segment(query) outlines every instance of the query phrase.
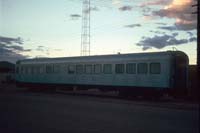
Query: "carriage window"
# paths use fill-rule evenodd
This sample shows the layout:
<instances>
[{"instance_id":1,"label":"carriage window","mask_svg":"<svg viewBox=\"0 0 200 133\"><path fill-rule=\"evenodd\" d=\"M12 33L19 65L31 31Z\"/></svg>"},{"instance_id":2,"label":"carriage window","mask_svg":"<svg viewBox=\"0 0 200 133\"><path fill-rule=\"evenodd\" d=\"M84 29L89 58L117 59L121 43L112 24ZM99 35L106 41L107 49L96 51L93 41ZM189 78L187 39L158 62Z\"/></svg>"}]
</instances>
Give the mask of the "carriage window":
<instances>
[{"instance_id":1,"label":"carriage window","mask_svg":"<svg viewBox=\"0 0 200 133\"><path fill-rule=\"evenodd\" d=\"M54 65L54 71L55 73L59 73L60 71L60 65L56 64L58 65Z\"/></svg>"},{"instance_id":2,"label":"carriage window","mask_svg":"<svg viewBox=\"0 0 200 133\"><path fill-rule=\"evenodd\" d=\"M140 74L147 74L148 70L148 69L147 65L148 67L147 63L141 63L137 64L137 73Z\"/></svg>"},{"instance_id":3,"label":"carriage window","mask_svg":"<svg viewBox=\"0 0 200 133\"><path fill-rule=\"evenodd\" d=\"M101 64L95 64L94 67L94 73L97 74L101 73L102 69L102 68Z\"/></svg>"},{"instance_id":4,"label":"carriage window","mask_svg":"<svg viewBox=\"0 0 200 133\"><path fill-rule=\"evenodd\" d=\"M75 65L69 65L68 68L68 74L74 74L75 72Z\"/></svg>"},{"instance_id":5,"label":"carriage window","mask_svg":"<svg viewBox=\"0 0 200 133\"><path fill-rule=\"evenodd\" d=\"M76 73L79 74L83 74L84 73L84 69L83 65L76 65Z\"/></svg>"},{"instance_id":6,"label":"carriage window","mask_svg":"<svg viewBox=\"0 0 200 133\"><path fill-rule=\"evenodd\" d=\"M85 65L85 73L87 74L91 74L92 72L92 65Z\"/></svg>"},{"instance_id":7,"label":"carriage window","mask_svg":"<svg viewBox=\"0 0 200 133\"><path fill-rule=\"evenodd\" d=\"M161 68L160 63L150 63L150 73L153 74L160 74L161 70Z\"/></svg>"},{"instance_id":8,"label":"carriage window","mask_svg":"<svg viewBox=\"0 0 200 133\"><path fill-rule=\"evenodd\" d=\"M47 65L46 68L46 73L53 73L53 66L49 65Z\"/></svg>"},{"instance_id":9,"label":"carriage window","mask_svg":"<svg viewBox=\"0 0 200 133\"><path fill-rule=\"evenodd\" d=\"M124 73L124 64L116 64L115 67L115 72L119 74Z\"/></svg>"},{"instance_id":10,"label":"carriage window","mask_svg":"<svg viewBox=\"0 0 200 133\"><path fill-rule=\"evenodd\" d=\"M134 63L130 63L126 64L126 73L131 74L135 74L136 72L136 64Z\"/></svg>"},{"instance_id":11,"label":"carriage window","mask_svg":"<svg viewBox=\"0 0 200 133\"><path fill-rule=\"evenodd\" d=\"M103 72L106 74L111 74L112 72L112 65L110 64L104 64L103 68Z\"/></svg>"}]
</instances>

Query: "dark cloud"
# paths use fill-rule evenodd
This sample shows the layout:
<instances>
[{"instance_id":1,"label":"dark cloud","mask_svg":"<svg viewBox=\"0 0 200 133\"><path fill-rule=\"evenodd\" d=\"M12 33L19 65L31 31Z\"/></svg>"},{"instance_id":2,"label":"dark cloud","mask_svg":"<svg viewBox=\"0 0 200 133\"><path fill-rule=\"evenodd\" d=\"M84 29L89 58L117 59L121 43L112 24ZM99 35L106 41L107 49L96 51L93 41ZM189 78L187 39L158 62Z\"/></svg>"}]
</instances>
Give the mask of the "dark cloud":
<instances>
[{"instance_id":1,"label":"dark cloud","mask_svg":"<svg viewBox=\"0 0 200 133\"><path fill-rule=\"evenodd\" d=\"M141 7L142 11L141 9L143 16L151 16L151 13L153 9L149 7L143 6L145 7Z\"/></svg>"},{"instance_id":2,"label":"dark cloud","mask_svg":"<svg viewBox=\"0 0 200 133\"><path fill-rule=\"evenodd\" d=\"M150 6L159 5L166 5L172 2L172 0L150 0L152 1L144 2L139 6L142 7Z\"/></svg>"},{"instance_id":3,"label":"dark cloud","mask_svg":"<svg viewBox=\"0 0 200 133\"><path fill-rule=\"evenodd\" d=\"M35 50L39 52L46 53L46 55L49 55L49 52L52 51L58 51L56 52L61 51L63 50L61 49L54 49L43 46L38 46Z\"/></svg>"},{"instance_id":4,"label":"dark cloud","mask_svg":"<svg viewBox=\"0 0 200 133\"><path fill-rule=\"evenodd\" d=\"M130 28L141 27L141 24L132 24L128 25L126 25L123 27Z\"/></svg>"},{"instance_id":5,"label":"dark cloud","mask_svg":"<svg viewBox=\"0 0 200 133\"><path fill-rule=\"evenodd\" d=\"M1 44L0 45L0 61L7 61L15 63L17 60L22 59L28 58L28 56L25 56L19 53L16 53L18 52L12 49L6 47L8 46L5 46Z\"/></svg>"},{"instance_id":6,"label":"dark cloud","mask_svg":"<svg viewBox=\"0 0 200 133\"><path fill-rule=\"evenodd\" d=\"M23 42L21 38L19 36L18 38L4 37L0 36L0 61L9 61L14 63L15 62L20 59L23 59L28 57L29 56L25 56L20 53L23 52L28 52L32 50L30 49L25 49L20 45L24 43Z\"/></svg>"},{"instance_id":7,"label":"dark cloud","mask_svg":"<svg viewBox=\"0 0 200 133\"><path fill-rule=\"evenodd\" d=\"M179 29L175 26L161 26L157 28L159 29L171 31L174 31Z\"/></svg>"},{"instance_id":8,"label":"dark cloud","mask_svg":"<svg viewBox=\"0 0 200 133\"><path fill-rule=\"evenodd\" d=\"M70 17L81 17L81 15L77 14L71 14Z\"/></svg>"},{"instance_id":9,"label":"dark cloud","mask_svg":"<svg viewBox=\"0 0 200 133\"><path fill-rule=\"evenodd\" d=\"M123 6L118 9L121 11L130 11L134 8L132 6L126 5L127 6Z\"/></svg>"},{"instance_id":10,"label":"dark cloud","mask_svg":"<svg viewBox=\"0 0 200 133\"><path fill-rule=\"evenodd\" d=\"M7 48L13 50L13 51L24 52L30 52L32 50L30 49L25 49L21 46L14 45L12 46L7 46Z\"/></svg>"},{"instance_id":11,"label":"dark cloud","mask_svg":"<svg viewBox=\"0 0 200 133\"><path fill-rule=\"evenodd\" d=\"M197 29L193 27L195 26L194 25L184 24L174 24L176 25L168 26L162 26L158 27L159 29L171 31L187 31Z\"/></svg>"},{"instance_id":12,"label":"dark cloud","mask_svg":"<svg viewBox=\"0 0 200 133\"><path fill-rule=\"evenodd\" d=\"M150 32L157 34L167 34L164 32L158 31L150 30Z\"/></svg>"},{"instance_id":13,"label":"dark cloud","mask_svg":"<svg viewBox=\"0 0 200 133\"><path fill-rule=\"evenodd\" d=\"M78 14L71 14L70 16L72 20L76 20L80 18L82 16Z\"/></svg>"},{"instance_id":14,"label":"dark cloud","mask_svg":"<svg viewBox=\"0 0 200 133\"><path fill-rule=\"evenodd\" d=\"M152 37L142 37L142 40L138 43L137 44L138 46L142 46L144 51L145 50L155 47L153 48L161 49L167 46L176 45L186 44L186 43L195 41L196 40L195 38L183 39L176 39L176 36L178 36L178 33L174 33L171 35L166 35L166 34L158 36L159 35L156 35Z\"/></svg>"},{"instance_id":15,"label":"dark cloud","mask_svg":"<svg viewBox=\"0 0 200 133\"><path fill-rule=\"evenodd\" d=\"M175 37L178 36L178 33L173 33L171 34Z\"/></svg>"},{"instance_id":16,"label":"dark cloud","mask_svg":"<svg viewBox=\"0 0 200 133\"><path fill-rule=\"evenodd\" d=\"M36 51L40 51L41 52L45 51L45 47L43 46L38 46L36 49Z\"/></svg>"},{"instance_id":17,"label":"dark cloud","mask_svg":"<svg viewBox=\"0 0 200 133\"><path fill-rule=\"evenodd\" d=\"M144 7L146 8L142 8L143 15L144 14L145 14L149 13L152 9L148 7Z\"/></svg>"},{"instance_id":18,"label":"dark cloud","mask_svg":"<svg viewBox=\"0 0 200 133\"><path fill-rule=\"evenodd\" d=\"M191 20L190 20L187 22L182 22L185 20L178 22L176 22L175 25L177 28L177 29L185 31L194 30L198 29L197 28L197 22L196 17L193 18L192 16Z\"/></svg>"},{"instance_id":19,"label":"dark cloud","mask_svg":"<svg viewBox=\"0 0 200 133\"><path fill-rule=\"evenodd\" d=\"M187 32L190 37L192 37L194 34L191 32L189 31Z\"/></svg>"},{"instance_id":20,"label":"dark cloud","mask_svg":"<svg viewBox=\"0 0 200 133\"><path fill-rule=\"evenodd\" d=\"M197 42L197 38L195 37L191 37L190 39L189 37L189 42Z\"/></svg>"},{"instance_id":21,"label":"dark cloud","mask_svg":"<svg viewBox=\"0 0 200 133\"><path fill-rule=\"evenodd\" d=\"M19 37L17 38L6 37L0 36L0 43L3 44L1 43L6 44L13 44L11 43L23 44L23 42L22 38Z\"/></svg>"},{"instance_id":22,"label":"dark cloud","mask_svg":"<svg viewBox=\"0 0 200 133\"><path fill-rule=\"evenodd\" d=\"M1 35L0 40L0 46L3 48L19 52L24 52L31 51L31 49L24 49L23 46L19 45L16 44L23 44L22 41L22 39L18 37L18 38L3 37Z\"/></svg>"},{"instance_id":23,"label":"dark cloud","mask_svg":"<svg viewBox=\"0 0 200 133\"><path fill-rule=\"evenodd\" d=\"M99 8L95 6L94 7L90 7L90 11L99 11Z\"/></svg>"},{"instance_id":24,"label":"dark cloud","mask_svg":"<svg viewBox=\"0 0 200 133\"><path fill-rule=\"evenodd\" d=\"M158 22L154 24L161 25L167 25L167 23Z\"/></svg>"}]
</instances>

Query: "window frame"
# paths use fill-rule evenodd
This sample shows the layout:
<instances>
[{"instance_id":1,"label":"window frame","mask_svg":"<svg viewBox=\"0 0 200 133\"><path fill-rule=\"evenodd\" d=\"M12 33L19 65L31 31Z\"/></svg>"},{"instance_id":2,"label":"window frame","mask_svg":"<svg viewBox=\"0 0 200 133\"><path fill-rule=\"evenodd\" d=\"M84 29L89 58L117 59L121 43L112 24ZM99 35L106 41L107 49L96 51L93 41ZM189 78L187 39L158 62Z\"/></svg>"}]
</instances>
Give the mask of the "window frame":
<instances>
[{"instance_id":1,"label":"window frame","mask_svg":"<svg viewBox=\"0 0 200 133\"><path fill-rule=\"evenodd\" d=\"M54 69L52 64L47 64L45 68L46 68L45 71L48 75L49 74L54 73L54 70L52 69Z\"/></svg>"},{"instance_id":2,"label":"window frame","mask_svg":"<svg viewBox=\"0 0 200 133\"><path fill-rule=\"evenodd\" d=\"M70 74L75 74L76 73L76 69L75 65L69 64L71 65L67 65L67 73ZM74 69L72 70L70 70L70 67Z\"/></svg>"},{"instance_id":3,"label":"window frame","mask_svg":"<svg viewBox=\"0 0 200 133\"><path fill-rule=\"evenodd\" d=\"M76 74L84 74L84 65L83 64L78 64L78 65L76 65L75 70L76 70ZM81 69L77 67L81 67ZM80 70L79 70L80 69ZM81 71L80 70L81 70Z\"/></svg>"},{"instance_id":4,"label":"window frame","mask_svg":"<svg viewBox=\"0 0 200 133\"><path fill-rule=\"evenodd\" d=\"M59 64L54 64L53 67L54 73L60 73L61 71L61 65Z\"/></svg>"},{"instance_id":5,"label":"window frame","mask_svg":"<svg viewBox=\"0 0 200 133\"><path fill-rule=\"evenodd\" d=\"M91 64L87 64L84 66L85 72L85 74L92 74L93 72L93 65ZM90 67L90 72L87 71L87 67Z\"/></svg>"},{"instance_id":6,"label":"window frame","mask_svg":"<svg viewBox=\"0 0 200 133\"><path fill-rule=\"evenodd\" d=\"M112 74L112 64L103 64L103 73L106 74ZM108 73L106 70L106 66L110 66L110 71Z\"/></svg>"},{"instance_id":7,"label":"window frame","mask_svg":"<svg viewBox=\"0 0 200 133\"><path fill-rule=\"evenodd\" d=\"M45 70L43 65L41 65L37 66L38 71L37 69L37 74L42 74L46 71Z\"/></svg>"},{"instance_id":8,"label":"window frame","mask_svg":"<svg viewBox=\"0 0 200 133\"><path fill-rule=\"evenodd\" d=\"M136 74L137 73L137 64L136 63L128 63L126 64L126 72L127 74ZM134 68L134 69L132 69L132 68ZM132 70L134 70L133 72ZM131 71L128 71L131 70ZM130 67L128 68L128 67ZM134 66L134 67L133 67ZM131 69L130 68L131 68Z\"/></svg>"},{"instance_id":9,"label":"window frame","mask_svg":"<svg viewBox=\"0 0 200 133\"><path fill-rule=\"evenodd\" d=\"M102 73L102 64L94 64L93 70L94 68L93 72L94 70L94 74L98 74ZM97 67L98 65L100 69L97 69ZM100 70L101 71L96 71L96 70Z\"/></svg>"},{"instance_id":10,"label":"window frame","mask_svg":"<svg viewBox=\"0 0 200 133\"><path fill-rule=\"evenodd\" d=\"M125 65L123 64L115 64L115 73L118 74L123 74L125 71Z\"/></svg>"},{"instance_id":11,"label":"window frame","mask_svg":"<svg viewBox=\"0 0 200 133\"><path fill-rule=\"evenodd\" d=\"M150 74L161 74L161 63L160 62L151 62L149 66L150 68L149 68ZM152 65L159 64L159 71L158 72L157 71L156 72L155 71L153 72L152 70L153 70L152 68ZM155 70L155 69L154 70Z\"/></svg>"},{"instance_id":12,"label":"window frame","mask_svg":"<svg viewBox=\"0 0 200 133\"><path fill-rule=\"evenodd\" d=\"M137 74L148 74L148 63L139 63L137 65ZM145 64L146 68L145 71L141 71L142 69L141 70L141 65L142 65Z\"/></svg>"}]
</instances>

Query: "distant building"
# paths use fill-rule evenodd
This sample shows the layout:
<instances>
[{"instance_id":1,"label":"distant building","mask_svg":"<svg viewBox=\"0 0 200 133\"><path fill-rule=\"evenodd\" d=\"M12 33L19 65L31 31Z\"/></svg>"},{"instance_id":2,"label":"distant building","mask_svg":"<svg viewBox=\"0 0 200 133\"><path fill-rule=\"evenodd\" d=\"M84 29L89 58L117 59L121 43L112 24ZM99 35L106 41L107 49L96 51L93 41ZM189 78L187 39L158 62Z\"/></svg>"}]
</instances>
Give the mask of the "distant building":
<instances>
[{"instance_id":1,"label":"distant building","mask_svg":"<svg viewBox=\"0 0 200 133\"><path fill-rule=\"evenodd\" d=\"M15 66L15 64L5 61L0 61L0 84L8 82L10 82L14 81Z\"/></svg>"}]
</instances>

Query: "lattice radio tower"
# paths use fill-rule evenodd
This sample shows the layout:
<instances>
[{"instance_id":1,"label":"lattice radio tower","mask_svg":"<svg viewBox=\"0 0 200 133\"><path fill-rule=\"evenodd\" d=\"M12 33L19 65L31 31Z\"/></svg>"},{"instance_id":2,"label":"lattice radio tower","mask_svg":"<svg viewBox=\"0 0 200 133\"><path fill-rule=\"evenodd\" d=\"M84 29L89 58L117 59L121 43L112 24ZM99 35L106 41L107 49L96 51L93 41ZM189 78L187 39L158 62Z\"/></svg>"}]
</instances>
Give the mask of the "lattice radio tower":
<instances>
[{"instance_id":1,"label":"lattice radio tower","mask_svg":"<svg viewBox=\"0 0 200 133\"><path fill-rule=\"evenodd\" d=\"M83 0L82 15L82 24L81 39L81 56L89 56L90 54L90 0Z\"/></svg>"}]
</instances>

